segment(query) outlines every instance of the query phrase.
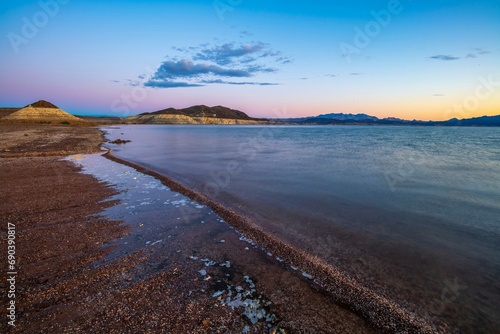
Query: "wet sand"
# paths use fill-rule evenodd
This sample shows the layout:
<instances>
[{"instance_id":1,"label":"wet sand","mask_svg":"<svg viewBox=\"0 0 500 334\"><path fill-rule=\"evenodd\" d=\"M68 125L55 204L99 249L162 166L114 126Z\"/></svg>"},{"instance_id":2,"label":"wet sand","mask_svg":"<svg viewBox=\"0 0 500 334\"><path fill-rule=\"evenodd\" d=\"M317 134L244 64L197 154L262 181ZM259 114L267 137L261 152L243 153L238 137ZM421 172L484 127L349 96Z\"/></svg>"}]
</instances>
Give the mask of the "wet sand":
<instances>
[{"instance_id":1,"label":"wet sand","mask_svg":"<svg viewBox=\"0 0 500 334\"><path fill-rule=\"evenodd\" d=\"M17 125L0 125L0 212L1 222L16 224L17 275L16 290L16 327L7 326L5 317L0 326L0 332L86 333L91 332L121 333L128 332L202 333L369 333L375 331L364 319L333 301L331 296L299 271L294 271L258 246L247 241L209 208L190 203L189 215L179 216L176 206L130 213L121 195L127 192L82 172L72 161L60 160L69 154L98 152L102 136L96 128ZM166 189L161 196L183 196ZM1 263L6 263L6 251L0 254ZM2 239L6 241L6 229L2 228ZM111 210L118 219L109 219ZM2 306L8 298L2 295ZM118 164L111 168L124 168Z\"/></svg>"}]
</instances>

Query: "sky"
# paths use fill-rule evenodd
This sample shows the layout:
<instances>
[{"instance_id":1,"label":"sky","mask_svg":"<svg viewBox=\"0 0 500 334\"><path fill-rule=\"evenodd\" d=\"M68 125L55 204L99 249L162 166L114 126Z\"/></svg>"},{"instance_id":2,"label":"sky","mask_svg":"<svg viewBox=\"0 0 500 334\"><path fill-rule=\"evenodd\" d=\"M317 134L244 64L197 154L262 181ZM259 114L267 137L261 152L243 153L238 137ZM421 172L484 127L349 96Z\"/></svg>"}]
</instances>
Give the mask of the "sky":
<instances>
[{"instance_id":1,"label":"sky","mask_svg":"<svg viewBox=\"0 0 500 334\"><path fill-rule=\"evenodd\" d=\"M332 1L206 0L189 1L171 0L136 1L128 0L35 0L0 1L0 107L21 107L41 99L49 101L72 114L126 116L173 107L180 108L201 104L212 106L221 105L243 111L254 117L281 118L311 116L329 113L364 113L382 118L393 117L407 119L438 120L500 114L500 0L461 1L457 0L372 0Z\"/></svg>"}]
</instances>

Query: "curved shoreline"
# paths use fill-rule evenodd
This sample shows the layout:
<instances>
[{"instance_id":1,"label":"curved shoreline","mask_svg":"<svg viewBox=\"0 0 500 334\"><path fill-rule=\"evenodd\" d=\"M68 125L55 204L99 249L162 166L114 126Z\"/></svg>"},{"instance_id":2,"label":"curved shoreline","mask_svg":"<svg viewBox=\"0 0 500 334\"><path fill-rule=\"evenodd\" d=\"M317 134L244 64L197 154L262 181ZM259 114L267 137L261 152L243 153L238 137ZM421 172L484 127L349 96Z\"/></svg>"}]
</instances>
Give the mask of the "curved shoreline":
<instances>
[{"instance_id":1,"label":"curved shoreline","mask_svg":"<svg viewBox=\"0 0 500 334\"><path fill-rule=\"evenodd\" d=\"M227 208L206 196L183 185L171 178L140 165L120 158L112 154L112 150L108 148L108 152L102 155L110 160L133 168L142 173L155 177L172 190L180 193L196 201L209 207L240 233L287 262L296 266L312 275L318 287L328 295L332 297L335 302L342 304L366 320L376 328L385 332L426 333L444 332L443 328L439 330L424 320L419 319L414 315L393 302L356 283L355 281L318 258L308 254L277 238L271 236L248 219Z\"/></svg>"}]
</instances>

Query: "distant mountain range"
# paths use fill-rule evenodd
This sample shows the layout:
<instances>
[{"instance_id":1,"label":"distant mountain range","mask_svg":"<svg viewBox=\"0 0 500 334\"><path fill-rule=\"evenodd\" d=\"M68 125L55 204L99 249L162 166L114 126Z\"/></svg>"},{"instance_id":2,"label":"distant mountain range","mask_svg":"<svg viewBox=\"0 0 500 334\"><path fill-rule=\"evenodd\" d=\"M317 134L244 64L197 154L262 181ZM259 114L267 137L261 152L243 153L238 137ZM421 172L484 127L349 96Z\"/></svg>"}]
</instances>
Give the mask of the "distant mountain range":
<instances>
[{"instance_id":1,"label":"distant mountain range","mask_svg":"<svg viewBox=\"0 0 500 334\"><path fill-rule=\"evenodd\" d=\"M197 105L181 109L169 108L152 112L148 112L125 118L106 116L100 117L82 116L76 117L63 111L53 104L43 100L41 100L21 108L0 108L0 117L2 121L56 122L92 122L98 124L125 123L140 124L289 124L312 125L393 125L446 126L500 126L500 115L478 117L459 120L455 118L444 121L431 121L407 120L391 117L382 119L365 114L354 114L334 113L298 118L274 119L264 119L254 118L241 111L221 106L215 106Z\"/></svg>"},{"instance_id":2,"label":"distant mountain range","mask_svg":"<svg viewBox=\"0 0 500 334\"><path fill-rule=\"evenodd\" d=\"M392 117L381 119L365 114L354 114L333 113L329 114L324 114L317 116L298 118L275 119L283 123L294 124L323 125L409 125L432 126L500 126L500 115L492 116L485 116L458 120L456 117L445 121L433 121L405 120Z\"/></svg>"}]
</instances>

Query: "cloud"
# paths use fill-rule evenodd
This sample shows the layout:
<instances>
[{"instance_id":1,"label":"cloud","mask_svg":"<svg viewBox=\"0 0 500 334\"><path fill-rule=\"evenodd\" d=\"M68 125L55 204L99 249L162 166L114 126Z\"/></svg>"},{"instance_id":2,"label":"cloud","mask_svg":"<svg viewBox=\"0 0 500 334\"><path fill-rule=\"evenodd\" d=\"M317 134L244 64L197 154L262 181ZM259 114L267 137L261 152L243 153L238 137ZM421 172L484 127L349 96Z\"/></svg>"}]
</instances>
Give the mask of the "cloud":
<instances>
[{"instance_id":1,"label":"cloud","mask_svg":"<svg viewBox=\"0 0 500 334\"><path fill-rule=\"evenodd\" d=\"M143 84L147 87L160 88L168 88L189 87L199 87L204 85L196 84L192 84L184 82L176 82L165 80L150 80Z\"/></svg>"},{"instance_id":2,"label":"cloud","mask_svg":"<svg viewBox=\"0 0 500 334\"><path fill-rule=\"evenodd\" d=\"M236 58L247 56L247 55L259 53L266 48L266 44L260 42L253 44L247 44L235 46L234 43L226 43L219 46L215 46L211 48L206 48L201 50L192 58L196 60L212 61L219 65L227 65L232 63L236 61Z\"/></svg>"},{"instance_id":3,"label":"cloud","mask_svg":"<svg viewBox=\"0 0 500 334\"><path fill-rule=\"evenodd\" d=\"M200 60L213 62L221 66L235 64L254 62L263 58L282 64L291 63L292 61L287 57L283 56L281 52L270 49L268 44L261 42L252 42L243 44L227 43L210 47L206 45L198 49L196 54L193 56L193 60Z\"/></svg>"},{"instance_id":4,"label":"cloud","mask_svg":"<svg viewBox=\"0 0 500 334\"><path fill-rule=\"evenodd\" d=\"M460 57L457 57L449 55L435 55L428 58L430 58L430 59L446 61L451 61L460 59Z\"/></svg>"},{"instance_id":5,"label":"cloud","mask_svg":"<svg viewBox=\"0 0 500 334\"><path fill-rule=\"evenodd\" d=\"M484 55L492 53L490 51L480 48L475 48L474 47L473 52L469 52L464 58L472 59L477 58ZM461 59L460 57L449 55L434 55L429 57L429 59L447 61L452 61Z\"/></svg>"},{"instance_id":6,"label":"cloud","mask_svg":"<svg viewBox=\"0 0 500 334\"><path fill-rule=\"evenodd\" d=\"M282 57L284 56L277 58L276 61L281 64L287 64L292 63L292 61L290 58L286 57Z\"/></svg>"},{"instance_id":7,"label":"cloud","mask_svg":"<svg viewBox=\"0 0 500 334\"><path fill-rule=\"evenodd\" d=\"M273 73L279 71L275 68L262 66L260 65L252 65L247 68L247 69L249 73Z\"/></svg>"},{"instance_id":8,"label":"cloud","mask_svg":"<svg viewBox=\"0 0 500 334\"><path fill-rule=\"evenodd\" d=\"M485 50L481 48L477 48L475 49L476 51L479 55L490 54L491 52L487 50Z\"/></svg>"},{"instance_id":9,"label":"cloud","mask_svg":"<svg viewBox=\"0 0 500 334\"><path fill-rule=\"evenodd\" d=\"M278 83L260 82L242 82L226 81L218 79L216 80L203 80L200 82L207 84L220 84L239 85L255 85L264 86L279 85Z\"/></svg>"},{"instance_id":10,"label":"cloud","mask_svg":"<svg viewBox=\"0 0 500 334\"><path fill-rule=\"evenodd\" d=\"M481 48L474 48L474 52L470 53L465 57L468 58L478 58L478 57L483 55L490 54L491 52L487 50L485 50Z\"/></svg>"},{"instance_id":11,"label":"cloud","mask_svg":"<svg viewBox=\"0 0 500 334\"><path fill-rule=\"evenodd\" d=\"M363 74L358 72L357 72L353 72L349 74L352 76L358 76Z\"/></svg>"},{"instance_id":12,"label":"cloud","mask_svg":"<svg viewBox=\"0 0 500 334\"><path fill-rule=\"evenodd\" d=\"M255 81L248 81L240 82L232 80L226 78L248 78L278 72L280 66L292 62L279 51L272 50L269 45L262 42L241 43L226 43L213 45L203 44L193 47L172 47L174 56L167 56L152 75L138 77L145 80L144 86L161 88L184 87L197 87L209 84L256 85L276 85L274 83Z\"/></svg>"},{"instance_id":13,"label":"cloud","mask_svg":"<svg viewBox=\"0 0 500 334\"><path fill-rule=\"evenodd\" d=\"M136 87L140 85L140 82L136 80L132 80L128 79L125 81L128 81L128 84L131 86Z\"/></svg>"},{"instance_id":14,"label":"cloud","mask_svg":"<svg viewBox=\"0 0 500 334\"><path fill-rule=\"evenodd\" d=\"M210 74L217 76L236 77L251 77L251 71L238 69L224 68L216 65L205 63L194 64L191 60L184 59L179 61L164 61L157 70L152 79L167 79L178 78L197 77L201 75Z\"/></svg>"}]
</instances>

